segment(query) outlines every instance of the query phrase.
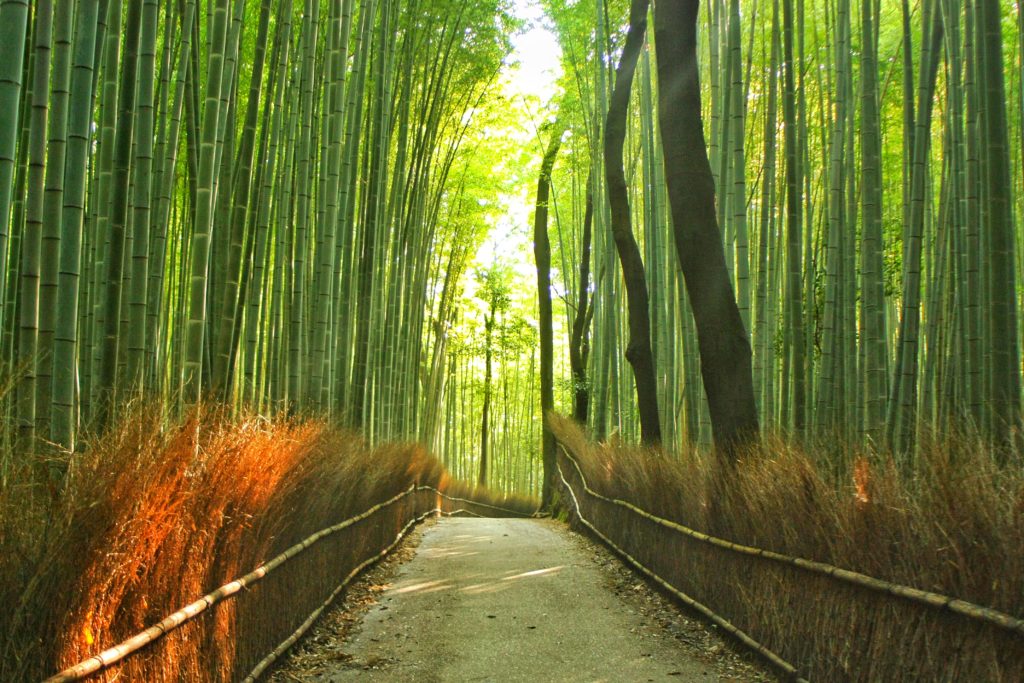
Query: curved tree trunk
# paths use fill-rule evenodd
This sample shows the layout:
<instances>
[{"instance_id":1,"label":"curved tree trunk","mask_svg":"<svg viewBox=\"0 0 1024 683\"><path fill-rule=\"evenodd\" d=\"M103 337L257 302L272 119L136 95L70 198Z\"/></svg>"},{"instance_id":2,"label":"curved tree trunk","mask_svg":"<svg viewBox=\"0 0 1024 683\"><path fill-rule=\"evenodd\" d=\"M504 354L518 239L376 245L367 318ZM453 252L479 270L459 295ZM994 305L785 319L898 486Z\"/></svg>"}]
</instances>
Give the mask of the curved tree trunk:
<instances>
[{"instance_id":1,"label":"curved tree trunk","mask_svg":"<svg viewBox=\"0 0 1024 683\"><path fill-rule=\"evenodd\" d=\"M616 248L622 267L627 299L630 337L625 356L633 368L641 428L641 440L648 445L660 444L661 436L657 397L657 387L651 343L649 301L644 264L632 230L628 192L623 165L623 150L626 131L627 115L633 77L646 30L649 0L633 0L630 12L630 25L616 77L606 121L604 151L605 169L611 213L611 227Z\"/></svg>"},{"instance_id":2,"label":"curved tree trunk","mask_svg":"<svg viewBox=\"0 0 1024 683\"><path fill-rule=\"evenodd\" d=\"M696 27L699 0L661 0L655 6L655 29L658 69L659 118L665 158L665 168L677 250L696 324L702 372L716 446L727 460L735 459L738 447L758 436L758 422L752 381L751 350L730 281L715 211L715 189L704 138L701 116Z\"/></svg>"},{"instance_id":3,"label":"curved tree trunk","mask_svg":"<svg viewBox=\"0 0 1024 683\"><path fill-rule=\"evenodd\" d=\"M553 328L550 269L551 265L551 248L547 230L548 206L551 172L559 149L564 128L561 123L556 123L552 130L550 142L543 158L538 181L534 222L534 250L538 279L541 409L545 418L542 433L542 460L543 472L542 495L542 509L550 510L554 502L553 497L556 472L556 446L554 436L547 423L546 416L554 409L553 386Z\"/></svg>"},{"instance_id":4,"label":"curved tree trunk","mask_svg":"<svg viewBox=\"0 0 1024 683\"><path fill-rule=\"evenodd\" d=\"M585 212L582 239L582 247L579 268L578 299L570 336L569 353L574 393L573 418L581 424L586 424L589 408L590 391L586 374L586 367L589 354L589 346L588 333L593 314L593 307L589 290L592 243L593 209L593 181L592 174L588 174Z\"/></svg>"}]
</instances>

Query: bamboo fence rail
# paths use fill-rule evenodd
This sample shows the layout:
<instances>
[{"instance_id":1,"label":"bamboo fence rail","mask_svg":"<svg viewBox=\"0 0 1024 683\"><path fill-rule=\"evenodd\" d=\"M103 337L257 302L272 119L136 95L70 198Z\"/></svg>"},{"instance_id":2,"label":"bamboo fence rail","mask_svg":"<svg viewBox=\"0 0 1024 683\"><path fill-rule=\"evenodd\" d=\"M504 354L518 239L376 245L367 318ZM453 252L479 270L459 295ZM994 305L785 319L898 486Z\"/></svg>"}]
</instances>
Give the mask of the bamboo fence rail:
<instances>
[{"instance_id":1,"label":"bamboo fence rail","mask_svg":"<svg viewBox=\"0 0 1024 683\"><path fill-rule=\"evenodd\" d=\"M450 496L435 488L430 486L422 486L419 488L430 490L450 501L464 503L475 506L498 511L513 515L529 518L533 517L535 513L526 513L503 507L463 498Z\"/></svg>"},{"instance_id":2,"label":"bamboo fence rail","mask_svg":"<svg viewBox=\"0 0 1024 683\"><path fill-rule=\"evenodd\" d=\"M592 497L625 509L656 524L706 544L725 549L733 552L795 567L807 572L828 577L875 592L890 595L937 610L946 610L972 620L982 622L1013 633L1024 636L1024 620L994 609L982 606L960 599L887 581L825 563L791 556L764 549L742 545L703 533L680 524L656 516L627 501L602 495L589 487L577 460L563 443L558 443L562 452L573 465L578 473L585 492Z\"/></svg>"},{"instance_id":3,"label":"bamboo fence rail","mask_svg":"<svg viewBox=\"0 0 1024 683\"><path fill-rule=\"evenodd\" d=\"M434 508L421 514L408 522L396 536L393 542L376 554L368 558L356 566L335 589L321 605L315 609L295 631L257 664L247 676L243 679L243 683L253 683L272 666L274 662L297 642L350 583L357 576L365 569L386 556L404 537L410 529L431 515L438 514L452 516L461 513L476 514L466 510L457 510L445 512L438 508Z\"/></svg>"},{"instance_id":4,"label":"bamboo fence rail","mask_svg":"<svg viewBox=\"0 0 1024 683\"><path fill-rule=\"evenodd\" d=\"M357 515L316 532L245 575L214 590L139 633L93 656L46 679L43 683L69 683L82 680L128 658L172 631L191 621L218 603L233 597L243 590L257 583L277 568L325 538L341 531L361 521L415 493L428 491L454 502L462 502L511 514L530 516L515 510L450 496L431 486L413 485L407 489ZM377 561L393 548L414 524L433 514L455 515L459 513L476 514L469 510L460 509L446 513L436 506L407 523L393 542L382 551L359 564L344 580L321 606L314 611L292 636L281 643L265 660L260 662L246 680L253 680L298 639L353 578L368 566Z\"/></svg>"},{"instance_id":5,"label":"bamboo fence rail","mask_svg":"<svg viewBox=\"0 0 1024 683\"><path fill-rule=\"evenodd\" d=\"M572 498L577 518L611 548L639 571L657 583L689 607L699 612L722 629L738 640L745 646L762 657L791 680L797 683L810 683L804 678L800 677L798 669L787 661L707 606L681 591L665 579L644 565L604 534L591 522L584 517L575 493L563 474L561 466L556 463L559 477ZM581 480L589 493L581 473Z\"/></svg>"}]
</instances>

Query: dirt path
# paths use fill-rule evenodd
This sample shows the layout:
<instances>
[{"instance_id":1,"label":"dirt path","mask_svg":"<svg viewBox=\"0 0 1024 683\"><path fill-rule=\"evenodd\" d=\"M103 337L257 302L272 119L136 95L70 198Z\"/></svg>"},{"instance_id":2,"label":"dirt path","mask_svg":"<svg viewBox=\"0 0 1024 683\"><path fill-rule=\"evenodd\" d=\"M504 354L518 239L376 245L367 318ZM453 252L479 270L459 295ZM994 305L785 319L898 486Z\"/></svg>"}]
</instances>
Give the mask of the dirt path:
<instances>
[{"instance_id":1,"label":"dirt path","mask_svg":"<svg viewBox=\"0 0 1024 683\"><path fill-rule=\"evenodd\" d=\"M327 681L415 681L419 683L454 681L757 681L771 680L724 649L713 634L694 642L693 628L705 630L676 613L689 627L682 634L656 615L660 607L650 607L651 598L641 584L623 586L621 579L586 543L559 523L545 520L446 519L427 529L412 560L400 566L345 643L320 635L318 667L279 671L274 680Z\"/></svg>"}]
</instances>

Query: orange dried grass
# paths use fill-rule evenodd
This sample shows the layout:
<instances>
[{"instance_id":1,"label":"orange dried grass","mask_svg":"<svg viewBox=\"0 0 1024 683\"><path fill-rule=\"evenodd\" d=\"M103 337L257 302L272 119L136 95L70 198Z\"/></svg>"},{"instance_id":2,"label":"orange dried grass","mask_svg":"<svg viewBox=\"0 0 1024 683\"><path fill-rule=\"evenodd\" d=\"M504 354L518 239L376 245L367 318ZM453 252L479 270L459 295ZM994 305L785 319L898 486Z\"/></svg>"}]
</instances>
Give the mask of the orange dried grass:
<instances>
[{"instance_id":1,"label":"orange dried grass","mask_svg":"<svg viewBox=\"0 0 1024 683\"><path fill-rule=\"evenodd\" d=\"M134 407L118 424L71 461L63 495L51 501L44 486L33 484L30 464L9 477L0 491L0 600L14 608L0 612L0 680L36 680L109 647L213 589L245 573L318 530L341 521L419 482L460 494L464 490L450 483L440 463L418 446L389 444L370 450L360 438L316 420L267 420L255 415L232 419L225 411L207 410L195 413L182 424L167 424L159 407ZM255 653L264 652L289 633L363 555L390 538L418 504L411 500L284 565L269 583L228 602L165 638L106 678L125 676L134 680L232 680L245 673ZM530 510L528 501L505 501ZM494 502L485 492L475 492L478 499Z\"/></svg>"}]
</instances>

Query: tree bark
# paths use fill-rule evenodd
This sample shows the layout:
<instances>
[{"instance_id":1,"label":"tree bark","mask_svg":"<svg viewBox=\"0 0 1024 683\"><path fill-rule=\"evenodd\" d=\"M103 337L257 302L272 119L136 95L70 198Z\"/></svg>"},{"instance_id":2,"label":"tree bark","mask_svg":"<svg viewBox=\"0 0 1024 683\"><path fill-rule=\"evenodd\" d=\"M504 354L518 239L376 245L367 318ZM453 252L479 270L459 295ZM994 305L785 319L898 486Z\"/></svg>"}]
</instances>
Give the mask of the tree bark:
<instances>
[{"instance_id":1,"label":"tree bark","mask_svg":"<svg viewBox=\"0 0 1024 683\"><path fill-rule=\"evenodd\" d=\"M604 152L605 169L611 213L611 229L622 268L626 293L630 337L625 356L633 368L641 428L641 440L648 445L660 444L661 435L653 354L651 343L649 301L644 264L632 230L628 192L623 164L623 154L628 108L634 72L646 31L648 0L633 0L630 12L630 25L616 77L606 121Z\"/></svg>"},{"instance_id":2,"label":"tree bark","mask_svg":"<svg viewBox=\"0 0 1024 683\"><path fill-rule=\"evenodd\" d=\"M697 54L696 34L699 0L662 0L655 5L655 39L658 65L659 117L665 160L665 168L677 250L696 325L702 375L707 396L715 444L723 458L731 461L737 456L739 447L757 437L758 423L752 380L751 350L728 275L721 235L715 211L715 189L703 133Z\"/></svg>"},{"instance_id":3,"label":"tree bark","mask_svg":"<svg viewBox=\"0 0 1024 683\"><path fill-rule=\"evenodd\" d=\"M586 367L589 354L588 332L593 313L589 289L592 242L593 210L593 193L592 176L588 173L586 201L582 240L582 247L579 268L578 299L570 336L569 353L574 393L573 416L578 423L585 424L588 416L590 392L586 374Z\"/></svg>"},{"instance_id":4,"label":"tree bark","mask_svg":"<svg viewBox=\"0 0 1024 683\"><path fill-rule=\"evenodd\" d=\"M802 295L801 230L803 222L803 208L800 190L802 180L801 149L802 127L806 119L802 116L798 119L797 108L796 74L800 66L794 62L794 35L793 0L783 0L783 53L784 73L783 106L786 202L786 253L785 318L788 334L783 376L784 386L791 385L791 391L783 391L784 396L792 395L792 427L799 435L805 427L807 394L807 354Z\"/></svg>"},{"instance_id":5,"label":"tree bark","mask_svg":"<svg viewBox=\"0 0 1024 683\"><path fill-rule=\"evenodd\" d=\"M492 295L489 314L485 318L485 375L483 405L481 420L481 446L478 481L478 485L482 487L487 485L489 463L488 454L492 375L492 347L493 331L496 318L496 298Z\"/></svg>"},{"instance_id":6,"label":"tree bark","mask_svg":"<svg viewBox=\"0 0 1024 683\"><path fill-rule=\"evenodd\" d=\"M544 419L542 434L542 459L543 475L541 509L550 510L554 504L554 483L556 475L556 447L554 435L547 423L547 415L554 409L553 386L553 327L550 271L551 263L551 248L547 230L548 206L551 172L559 149L564 128L561 123L556 123L552 130L550 142L543 158L537 188L534 228L534 251L538 280L541 408Z\"/></svg>"}]
</instances>

